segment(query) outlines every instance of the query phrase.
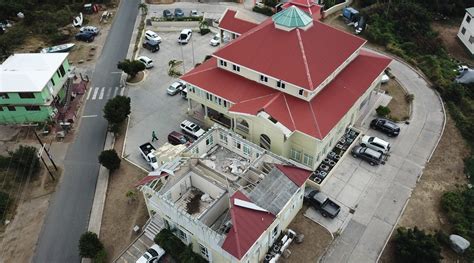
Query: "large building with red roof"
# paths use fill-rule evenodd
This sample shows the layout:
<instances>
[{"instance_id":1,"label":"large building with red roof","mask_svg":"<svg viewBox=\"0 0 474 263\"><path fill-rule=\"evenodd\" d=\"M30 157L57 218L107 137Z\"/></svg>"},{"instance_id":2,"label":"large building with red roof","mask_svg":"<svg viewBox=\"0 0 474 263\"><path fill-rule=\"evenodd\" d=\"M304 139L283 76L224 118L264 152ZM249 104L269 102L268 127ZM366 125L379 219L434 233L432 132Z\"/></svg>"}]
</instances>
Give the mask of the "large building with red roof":
<instances>
[{"instance_id":1,"label":"large building with red roof","mask_svg":"<svg viewBox=\"0 0 474 263\"><path fill-rule=\"evenodd\" d=\"M312 172L302 168L296 163L271 153L228 130L215 126L198 139L178 157L139 182L154 228L147 227L144 234L152 238L156 235L156 228L170 228L185 245L191 245L194 251L210 262L261 262L264 258L269 259L279 253L268 254L269 249L272 245L281 241L281 237L290 231L287 228L302 206L305 183Z\"/></svg>"},{"instance_id":2,"label":"large building with red roof","mask_svg":"<svg viewBox=\"0 0 474 263\"><path fill-rule=\"evenodd\" d=\"M367 112L370 99L374 90L380 85L380 78L392 60L363 48L365 40L322 23L301 7L310 3L302 0L295 0L283 10L258 25L246 28L239 37L217 50L210 59L183 75L181 79L188 83L189 112L201 117L207 124L218 123L234 131L249 140L277 154L291 159L313 170L317 167L326 154L332 149L348 127L353 125L359 117ZM227 14L236 15L228 10L221 22L221 26L228 27Z\"/></svg>"}]
</instances>

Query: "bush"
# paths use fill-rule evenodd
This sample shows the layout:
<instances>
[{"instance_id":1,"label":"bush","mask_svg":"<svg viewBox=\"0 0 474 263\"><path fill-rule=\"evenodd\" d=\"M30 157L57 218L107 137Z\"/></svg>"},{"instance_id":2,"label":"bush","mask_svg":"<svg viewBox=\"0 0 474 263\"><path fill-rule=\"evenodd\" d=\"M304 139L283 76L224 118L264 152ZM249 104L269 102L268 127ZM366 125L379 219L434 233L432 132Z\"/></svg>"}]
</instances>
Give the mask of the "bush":
<instances>
[{"instance_id":1,"label":"bush","mask_svg":"<svg viewBox=\"0 0 474 263\"><path fill-rule=\"evenodd\" d=\"M111 172L118 169L120 166L121 161L118 155L114 149L110 149L110 150L103 150L99 156L99 163L106 168Z\"/></svg>"},{"instance_id":2,"label":"bush","mask_svg":"<svg viewBox=\"0 0 474 263\"><path fill-rule=\"evenodd\" d=\"M158 233L154 239L154 242L164 249L168 253L175 259L179 262L184 262L203 263L208 262L197 254L192 251L192 246L191 244L187 246L177 237L173 234L171 230L167 229L163 229Z\"/></svg>"},{"instance_id":3,"label":"bush","mask_svg":"<svg viewBox=\"0 0 474 263\"><path fill-rule=\"evenodd\" d=\"M10 199L9 194L0 191L0 215L4 215L5 213L8 209Z\"/></svg>"},{"instance_id":4,"label":"bush","mask_svg":"<svg viewBox=\"0 0 474 263\"><path fill-rule=\"evenodd\" d=\"M129 97L123 96L116 96L108 101L104 107L103 111L104 113L104 117L109 123L109 125L119 124L123 123L128 116L131 112L131 100Z\"/></svg>"},{"instance_id":5,"label":"bush","mask_svg":"<svg viewBox=\"0 0 474 263\"><path fill-rule=\"evenodd\" d=\"M38 173L40 169L40 165L38 155L38 151L35 147L29 146L20 145L18 149L13 152L8 153L10 154L11 164L16 167L17 171L22 178L25 176L32 176Z\"/></svg>"},{"instance_id":6,"label":"bush","mask_svg":"<svg viewBox=\"0 0 474 263\"><path fill-rule=\"evenodd\" d=\"M405 99L407 103L411 103L414 99L414 94L406 94L405 97Z\"/></svg>"},{"instance_id":7,"label":"bush","mask_svg":"<svg viewBox=\"0 0 474 263\"><path fill-rule=\"evenodd\" d=\"M106 263L107 261L107 254L105 250L106 249L101 249L94 258L94 263Z\"/></svg>"},{"instance_id":8,"label":"bush","mask_svg":"<svg viewBox=\"0 0 474 263\"><path fill-rule=\"evenodd\" d=\"M82 234L79 241L79 253L81 257L88 258L96 258L101 252L104 248L96 233L94 233L89 231Z\"/></svg>"},{"instance_id":9,"label":"bush","mask_svg":"<svg viewBox=\"0 0 474 263\"><path fill-rule=\"evenodd\" d=\"M272 16L274 13L272 9L267 7L262 7L254 6L252 10L255 12L263 14L268 16Z\"/></svg>"},{"instance_id":10,"label":"bush","mask_svg":"<svg viewBox=\"0 0 474 263\"><path fill-rule=\"evenodd\" d=\"M419 263L433 263L438 262L442 259L441 254L441 248L437 240L433 235L425 234L425 231L420 230L416 227L413 229L408 229L401 227L397 229L397 232L395 238L395 255L398 262Z\"/></svg>"},{"instance_id":11,"label":"bush","mask_svg":"<svg viewBox=\"0 0 474 263\"><path fill-rule=\"evenodd\" d=\"M128 59L123 60L125 61L120 61L117 66L118 69L122 70L128 75L130 79L133 79L138 73L139 72L145 70L145 66L142 62L135 60L132 61Z\"/></svg>"},{"instance_id":12,"label":"bush","mask_svg":"<svg viewBox=\"0 0 474 263\"><path fill-rule=\"evenodd\" d=\"M391 113L389 112L391 112L389 108L381 105L380 106L376 108L376 112L378 116L383 117L385 117Z\"/></svg>"},{"instance_id":13,"label":"bush","mask_svg":"<svg viewBox=\"0 0 474 263\"><path fill-rule=\"evenodd\" d=\"M474 157L472 154L471 156L465 159L464 162L465 166L464 170L466 175L467 175L473 185L474 183Z\"/></svg>"},{"instance_id":14,"label":"bush","mask_svg":"<svg viewBox=\"0 0 474 263\"><path fill-rule=\"evenodd\" d=\"M200 34L203 35L205 35L211 32L212 31L208 28L201 28L200 30Z\"/></svg>"}]
</instances>

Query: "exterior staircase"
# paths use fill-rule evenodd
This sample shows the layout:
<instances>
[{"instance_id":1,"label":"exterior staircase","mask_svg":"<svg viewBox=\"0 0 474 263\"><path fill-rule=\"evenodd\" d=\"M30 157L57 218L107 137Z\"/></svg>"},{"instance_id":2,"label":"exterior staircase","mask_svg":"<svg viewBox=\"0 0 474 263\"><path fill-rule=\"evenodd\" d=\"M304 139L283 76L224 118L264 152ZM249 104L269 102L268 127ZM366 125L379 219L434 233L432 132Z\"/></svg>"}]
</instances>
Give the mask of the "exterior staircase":
<instances>
[{"instance_id":1,"label":"exterior staircase","mask_svg":"<svg viewBox=\"0 0 474 263\"><path fill-rule=\"evenodd\" d=\"M147 225L146 225L144 233L145 235L146 236L152 240L154 240L155 237L165 226L164 222L162 218L158 216L153 216Z\"/></svg>"}]
</instances>

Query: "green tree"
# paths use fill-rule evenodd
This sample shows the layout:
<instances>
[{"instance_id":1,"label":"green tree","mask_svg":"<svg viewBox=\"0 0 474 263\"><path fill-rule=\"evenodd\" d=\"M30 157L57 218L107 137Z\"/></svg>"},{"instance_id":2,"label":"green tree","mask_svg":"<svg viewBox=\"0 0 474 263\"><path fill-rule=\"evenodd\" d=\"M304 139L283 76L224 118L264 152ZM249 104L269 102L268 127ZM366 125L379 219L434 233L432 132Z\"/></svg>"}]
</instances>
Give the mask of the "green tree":
<instances>
[{"instance_id":1,"label":"green tree","mask_svg":"<svg viewBox=\"0 0 474 263\"><path fill-rule=\"evenodd\" d=\"M132 60L126 59L124 61L120 61L117 66L118 68L119 69L123 71L128 75L130 79L133 79L138 73L139 72L145 70L145 65L141 62L136 60Z\"/></svg>"},{"instance_id":2,"label":"green tree","mask_svg":"<svg viewBox=\"0 0 474 263\"><path fill-rule=\"evenodd\" d=\"M126 196L128 200L128 203L132 203L132 202L136 201L137 195L137 193L133 190L129 190L128 192L127 190Z\"/></svg>"},{"instance_id":3,"label":"green tree","mask_svg":"<svg viewBox=\"0 0 474 263\"><path fill-rule=\"evenodd\" d=\"M79 253L81 257L88 258L94 258L98 255L100 251L104 249L103 245L99 239L96 233L94 233L89 231L82 234L79 241Z\"/></svg>"},{"instance_id":4,"label":"green tree","mask_svg":"<svg viewBox=\"0 0 474 263\"><path fill-rule=\"evenodd\" d=\"M0 192L0 215L4 215L8 208L9 203L10 199L9 195L8 194L4 192Z\"/></svg>"},{"instance_id":5,"label":"green tree","mask_svg":"<svg viewBox=\"0 0 474 263\"><path fill-rule=\"evenodd\" d=\"M104 113L104 118L108 121L110 125L117 124L121 124L128 116L131 112L131 100L129 97L123 96L116 96L108 101L104 107L103 111Z\"/></svg>"},{"instance_id":6,"label":"green tree","mask_svg":"<svg viewBox=\"0 0 474 263\"><path fill-rule=\"evenodd\" d=\"M110 150L103 150L99 156L99 163L110 171L113 172L111 171L117 170L120 166L121 161L117 153L114 149L110 149Z\"/></svg>"},{"instance_id":7,"label":"green tree","mask_svg":"<svg viewBox=\"0 0 474 263\"><path fill-rule=\"evenodd\" d=\"M376 108L376 112L378 116L382 117L386 117L391 112L389 108L381 105L380 106Z\"/></svg>"},{"instance_id":8,"label":"green tree","mask_svg":"<svg viewBox=\"0 0 474 263\"><path fill-rule=\"evenodd\" d=\"M413 229L408 229L401 227L397 229L397 232L395 238L395 252L396 258L398 262L415 263L434 263L438 262L442 259L441 254L441 248L435 236L428 234L421 230L416 227Z\"/></svg>"},{"instance_id":9,"label":"green tree","mask_svg":"<svg viewBox=\"0 0 474 263\"><path fill-rule=\"evenodd\" d=\"M9 152L12 166L17 168L22 176L31 175L35 175L38 173L40 166L38 155L38 151L35 147L31 146L20 145L18 149L13 152Z\"/></svg>"}]
</instances>

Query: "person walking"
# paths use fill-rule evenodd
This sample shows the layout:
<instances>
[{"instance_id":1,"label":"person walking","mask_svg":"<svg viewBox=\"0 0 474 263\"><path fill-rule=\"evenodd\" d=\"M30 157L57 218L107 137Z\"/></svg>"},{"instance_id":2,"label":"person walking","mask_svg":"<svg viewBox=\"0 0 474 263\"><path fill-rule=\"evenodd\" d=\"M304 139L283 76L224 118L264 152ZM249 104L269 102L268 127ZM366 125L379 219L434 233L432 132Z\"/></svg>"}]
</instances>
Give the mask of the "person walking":
<instances>
[{"instance_id":1,"label":"person walking","mask_svg":"<svg viewBox=\"0 0 474 263\"><path fill-rule=\"evenodd\" d=\"M156 141L154 140L158 141L158 139L156 135L155 131L152 131L152 142Z\"/></svg>"}]
</instances>

